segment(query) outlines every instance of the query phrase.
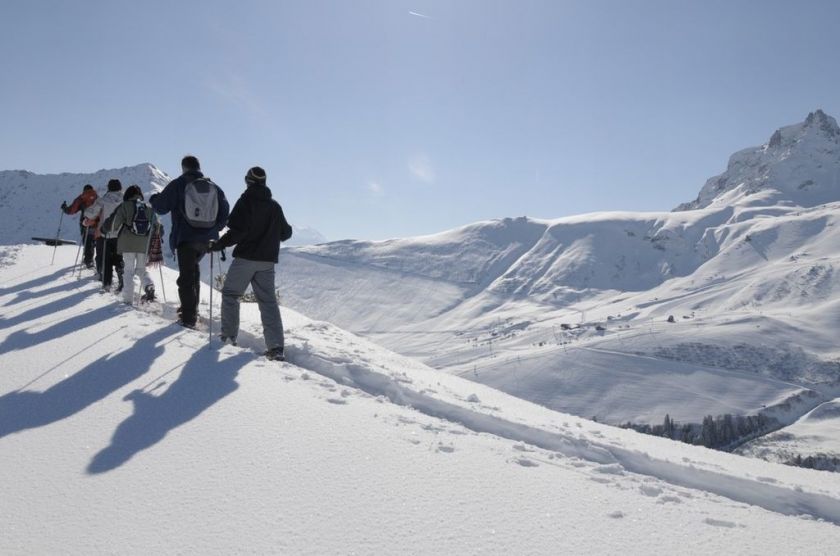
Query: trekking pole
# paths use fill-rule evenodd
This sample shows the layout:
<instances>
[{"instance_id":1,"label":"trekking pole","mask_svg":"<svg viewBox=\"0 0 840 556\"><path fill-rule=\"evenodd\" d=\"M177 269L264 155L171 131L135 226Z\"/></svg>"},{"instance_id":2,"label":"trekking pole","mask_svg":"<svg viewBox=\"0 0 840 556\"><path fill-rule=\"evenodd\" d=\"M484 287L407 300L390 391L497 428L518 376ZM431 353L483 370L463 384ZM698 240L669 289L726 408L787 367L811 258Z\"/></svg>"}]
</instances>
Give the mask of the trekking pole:
<instances>
[{"instance_id":1,"label":"trekking pole","mask_svg":"<svg viewBox=\"0 0 840 556\"><path fill-rule=\"evenodd\" d=\"M102 287L105 288L105 280L107 264L108 254L108 250L107 233L102 237L103 241L103 262L101 270Z\"/></svg>"},{"instance_id":2,"label":"trekking pole","mask_svg":"<svg viewBox=\"0 0 840 556\"><path fill-rule=\"evenodd\" d=\"M62 208L61 212L59 224L55 239L53 255L50 264L53 265L54 263L55 254L57 249L58 241L60 236L64 213Z\"/></svg>"},{"instance_id":3,"label":"trekking pole","mask_svg":"<svg viewBox=\"0 0 840 556\"><path fill-rule=\"evenodd\" d=\"M159 265L159 269L161 282L161 290L163 295L164 301L164 305L166 305L167 301L165 292L165 288L163 275L162 271L163 263L162 261Z\"/></svg>"},{"instance_id":4,"label":"trekking pole","mask_svg":"<svg viewBox=\"0 0 840 556\"><path fill-rule=\"evenodd\" d=\"M87 248L87 240L89 236L90 227L89 226L85 226L85 232L84 234L82 247L86 250ZM81 278L82 269L82 265L79 265L78 273L78 277ZM78 252L77 254L77 259L78 257Z\"/></svg>"},{"instance_id":5,"label":"trekking pole","mask_svg":"<svg viewBox=\"0 0 840 556\"><path fill-rule=\"evenodd\" d=\"M73 270L72 275L75 275L76 271L76 269L81 251L85 243L87 232L87 227L85 230L85 234L83 234L83 238L77 250L77 255L76 255L72 269Z\"/></svg>"},{"instance_id":6,"label":"trekking pole","mask_svg":"<svg viewBox=\"0 0 840 556\"><path fill-rule=\"evenodd\" d=\"M208 338L208 348L211 347L212 341L213 310L213 293L214 287L213 283L214 259L214 255L213 251L210 251L210 295L209 300L210 304L209 311Z\"/></svg>"},{"instance_id":7,"label":"trekking pole","mask_svg":"<svg viewBox=\"0 0 840 556\"><path fill-rule=\"evenodd\" d=\"M155 232L157 224L156 219L153 215L149 230L145 248L144 253L145 260L144 265L144 269L149 264L150 252L149 254L150 249L151 239Z\"/></svg>"}]
</instances>

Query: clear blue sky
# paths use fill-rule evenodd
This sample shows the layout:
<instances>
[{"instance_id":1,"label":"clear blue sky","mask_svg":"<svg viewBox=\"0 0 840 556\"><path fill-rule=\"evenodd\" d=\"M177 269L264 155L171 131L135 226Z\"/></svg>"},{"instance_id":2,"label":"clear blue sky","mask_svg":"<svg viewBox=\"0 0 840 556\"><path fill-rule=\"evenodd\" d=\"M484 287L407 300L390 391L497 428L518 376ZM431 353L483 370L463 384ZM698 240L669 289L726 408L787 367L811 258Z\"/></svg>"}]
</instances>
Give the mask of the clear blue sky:
<instances>
[{"instance_id":1,"label":"clear blue sky","mask_svg":"<svg viewBox=\"0 0 840 556\"><path fill-rule=\"evenodd\" d=\"M292 223L314 227L331 239L354 238L377 239L437 232L483 219L524 215L546 218L603 210L666 210L695 197L706 178L722 171L731 152L766 141L775 128L800 121L816 107L840 118L840 74L837 61L840 2L753 0L519 1L236 1L4 0L0 5L0 169L26 169L40 173L84 172L149 162L176 176L183 153L197 154L205 170L234 199L242 192L245 169L258 163L267 169L270 184Z\"/></svg>"}]
</instances>

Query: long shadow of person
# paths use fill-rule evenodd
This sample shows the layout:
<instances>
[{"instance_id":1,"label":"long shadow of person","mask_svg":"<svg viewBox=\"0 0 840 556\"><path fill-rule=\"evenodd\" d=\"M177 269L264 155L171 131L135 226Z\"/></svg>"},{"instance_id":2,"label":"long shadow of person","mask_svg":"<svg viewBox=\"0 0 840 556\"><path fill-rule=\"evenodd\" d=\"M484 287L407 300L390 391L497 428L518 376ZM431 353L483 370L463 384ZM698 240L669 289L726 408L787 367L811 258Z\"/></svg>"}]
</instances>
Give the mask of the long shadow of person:
<instances>
[{"instance_id":1,"label":"long shadow of person","mask_svg":"<svg viewBox=\"0 0 840 556\"><path fill-rule=\"evenodd\" d=\"M156 358L163 353L164 347L158 344L167 337L180 332L170 327L166 327L136 341L132 347L116 354L103 357L42 392L24 391L11 392L0 397L0 438L13 433L50 424L74 415L141 376L149 370Z\"/></svg>"},{"instance_id":2,"label":"long shadow of person","mask_svg":"<svg viewBox=\"0 0 840 556\"><path fill-rule=\"evenodd\" d=\"M67 282L55 285L48 288L35 291L32 289L19 290L13 299L4 304L5 307L11 307L17 304L48 296L60 292L72 290L77 290L87 284L80 282Z\"/></svg>"},{"instance_id":3,"label":"long shadow of person","mask_svg":"<svg viewBox=\"0 0 840 556\"><path fill-rule=\"evenodd\" d=\"M0 317L0 327L5 328L10 328L25 322L36 320L47 316L76 306L89 296L94 295L91 290L81 290L69 295L64 296L54 301L38 305L32 308L27 310L16 316L8 318L4 318Z\"/></svg>"},{"instance_id":4,"label":"long shadow of person","mask_svg":"<svg viewBox=\"0 0 840 556\"><path fill-rule=\"evenodd\" d=\"M120 307L116 307L112 305L107 305L66 319L62 319L48 327L33 333L23 330L18 330L8 335L0 345L0 353L5 353L16 350L20 350L35 346L47 341L55 340L69 334L100 324L120 311Z\"/></svg>"},{"instance_id":5,"label":"long shadow of person","mask_svg":"<svg viewBox=\"0 0 840 556\"><path fill-rule=\"evenodd\" d=\"M161 441L170 431L190 421L238 388L236 377L240 368L254 357L247 351L220 361L218 351L199 348L186 363L177 380L160 396L136 389L124 398L134 403L134 413L120 424L115 431L110 444L94 456L87 469L88 474L97 474L110 471L124 464L137 454Z\"/></svg>"},{"instance_id":6,"label":"long shadow of person","mask_svg":"<svg viewBox=\"0 0 840 556\"><path fill-rule=\"evenodd\" d=\"M48 275L40 276L31 280L10 286L0 288L0 296L15 292L19 292L39 287L59 278L60 276L65 275L69 272L69 268L61 268ZM37 269L26 273L18 277L12 277L8 280L14 280L41 270Z\"/></svg>"}]
</instances>

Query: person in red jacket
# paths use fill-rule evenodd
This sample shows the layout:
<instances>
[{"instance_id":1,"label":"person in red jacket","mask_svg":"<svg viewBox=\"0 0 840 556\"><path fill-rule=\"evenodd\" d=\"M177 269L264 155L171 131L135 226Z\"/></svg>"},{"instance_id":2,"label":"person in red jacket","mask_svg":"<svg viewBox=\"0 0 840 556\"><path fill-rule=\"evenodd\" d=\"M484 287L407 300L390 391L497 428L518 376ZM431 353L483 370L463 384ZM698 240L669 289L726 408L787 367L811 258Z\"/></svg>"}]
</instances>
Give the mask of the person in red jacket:
<instances>
[{"instance_id":1,"label":"person in red jacket","mask_svg":"<svg viewBox=\"0 0 840 556\"><path fill-rule=\"evenodd\" d=\"M87 225L95 215L89 214L89 210L97 200L98 196L92 185L86 183L81 194L75 198L73 202L69 205L65 202L62 203L61 208L64 213L70 215L81 212L79 223L84 252L83 259L85 267L89 269L93 267L94 249L95 240L94 235L94 230Z\"/></svg>"}]
</instances>

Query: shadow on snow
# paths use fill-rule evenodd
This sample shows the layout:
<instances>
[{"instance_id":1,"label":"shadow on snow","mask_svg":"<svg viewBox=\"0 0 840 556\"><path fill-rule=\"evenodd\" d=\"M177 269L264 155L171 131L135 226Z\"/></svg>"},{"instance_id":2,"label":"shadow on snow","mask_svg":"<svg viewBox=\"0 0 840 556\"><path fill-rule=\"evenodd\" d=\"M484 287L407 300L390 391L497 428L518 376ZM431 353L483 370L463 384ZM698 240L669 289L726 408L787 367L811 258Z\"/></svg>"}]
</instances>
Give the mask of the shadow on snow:
<instances>
[{"instance_id":1,"label":"shadow on snow","mask_svg":"<svg viewBox=\"0 0 840 556\"><path fill-rule=\"evenodd\" d=\"M62 319L48 327L35 333L31 333L25 330L19 330L9 334L0 346L0 354L16 350L26 349L40 344L44 342L57 339L65 335L90 327L97 326L115 314L121 308L107 305L66 319ZM93 334L92 338L101 338L99 334Z\"/></svg>"},{"instance_id":2,"label":"shadow on snow","mask_svg":"<svg viewBox=\"0 0 840 556\"><path fill-rule=\"evenodd\" d=\"M253 358L250 353L244 352L219 361L219 351L199 349L187 361L176 381L159 396L142 389L136 389L124 398L134 403L134 413L119 425L115 431L110 445L94 456L87 469L89 474L97 474L110 471L126 463L135 455L159 442L172 430L190 421L238 388L236 377L240 368ZM153 390L163 385L159 384Z\"/></svg>"},{"instance_id":3,"label":"shadow on snow","mask_svg":"<svg viewBox=\"0 0 840 556\"><path fill-rule=\"evenodd\" d=\"M18 391L0 396L0 438L13 433L54 423L75 414L135 380L148 371L157 357L163 353L164 349L160 342L179 331L171 328L163 328L136 341L133 346L121 352L98 359L72 375L42 392Z\"/></svg>"}]
</instances>

